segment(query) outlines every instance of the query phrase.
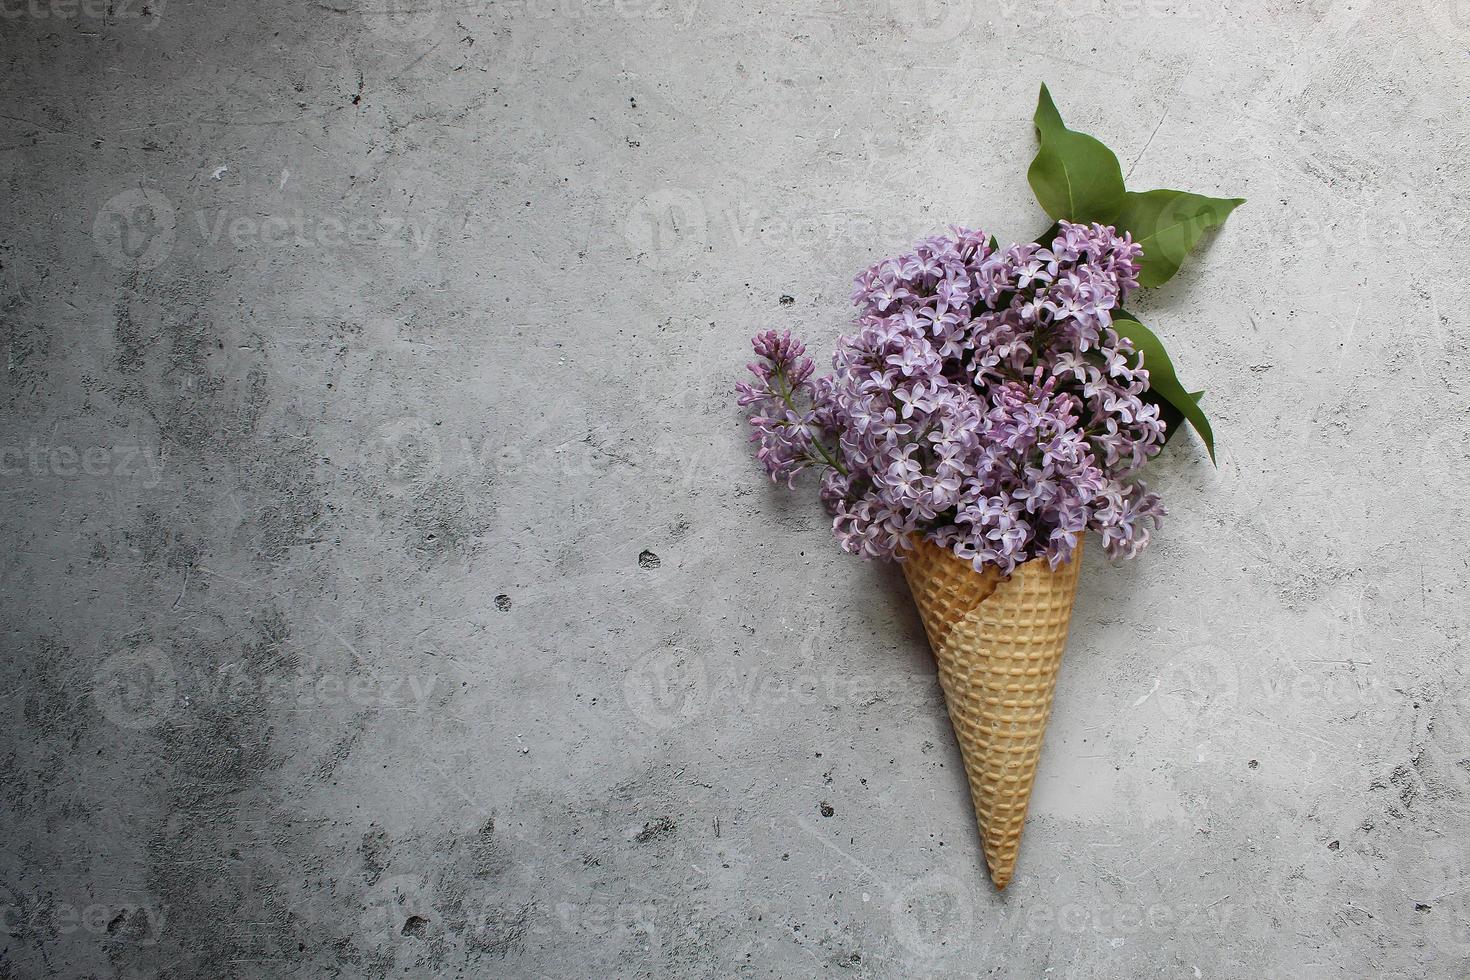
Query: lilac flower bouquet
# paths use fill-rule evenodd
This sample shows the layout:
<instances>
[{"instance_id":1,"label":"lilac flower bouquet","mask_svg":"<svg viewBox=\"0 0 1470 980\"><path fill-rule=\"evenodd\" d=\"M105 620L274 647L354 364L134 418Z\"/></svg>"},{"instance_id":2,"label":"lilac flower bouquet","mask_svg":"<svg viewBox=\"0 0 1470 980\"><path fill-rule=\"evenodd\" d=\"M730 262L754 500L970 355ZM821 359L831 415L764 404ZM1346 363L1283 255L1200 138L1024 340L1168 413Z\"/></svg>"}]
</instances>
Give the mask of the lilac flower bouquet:
<instances>
[{"instance_id":1,"label":"lilac flower bouquet","mask_svg":"<svg viewBox=\"0 0 1470 980\"><path fill-rule=\"evenodd\" d=\"M843 549L867 557L896 558L916 532L977 565L995 565L1007 573L1021 563L1044 555L1053 567L1071 558L1080 534L1097 529L1110 555L1131 557L1143 547L1164 509L1133 475L1161 447L1166 429L1157 405L1143 401L1149 379L1130 342L1112 327L1112 313L1137 282L1139 245L1108 227L1064 223L1047 247L1029 244L994 250L983 233L962 229L921 242L908 254L884 260L857 277L854 299L860 311L855 334L840 339L832 375L816 378L802 343L771 331L756 338L755 382L740 385L740 402L751 407L760 459L772 477L788 481L806 467L822 467L821 492Z\"/></svg>"},{"instance_id":2,"label":"lilac flower bouquet","mask_svg":"<svg viewBox=\"0 0 1470 980\"><path fill-rule=\"evenodd\" d=\"M1071 559L1084 532L1098 531L1108 556L1131 559L1143 549L1166 511L1137 475L1184 417L1196 425L1213 454L1213 439L1194 393L1184 393L1158 340L1122 308L1142 279L1168 278L1202 231L1240 203L1171 191L1125 193L1114 155L1090 137L1064 129L1044 87L1036 121L1043 145L1030 177L1040 199L1059 220L1038 242L999 247L986 233L962 228L918 242L909 253L882 260L856 277L853 299L858 311L853 333L839 339L831 374L818 377L801 341L772 330L755 337L754 380L737 385L740 405L749 408L759 457L772 479L788 483L808 467L821 470L821 496L843 549L868 558L900 558L918 535L982 569L990 565L1008 574L1022 563L1044 557L1053 569ZM1080 201L1073 188L1080 184L1117 186ZM1166 195L1162 207L1131 200ZM1099 212L1110 220L1068 220ZM1048 184L1055 169L1059 194Z\"/></svg>"},{"instance_id":3,"label":"lilac flower bouquet","mask_svg":"<svg viewBox=\"0 0 1470 980\"><path fill-rule=\"evenodd\" d=\"M872 266L855 279L855 328L838 342L830 373L818 376L804 345L786 332L767 331L754 338L753 380L738 384L739 403L748 409L760 460L773 480L791 483L806 469L820 470L821 495L842 548L867 558L899 559L930 643L964 763L991 879L1002 889L1011 880L1075 599L1083 536L1094 530L1111 558L1135 558L1166 512L1139 472L1187 419L1213 456L1213 435L1196 393L1184 390L1158 337L1123 309L1132 291L1170 279L1206 229L1220 224L1241 201L1168 190L1128 192L1115 155L1091 136L1067 129L1044 86L1034 118L1040 146L1027 178L1054 225L1035 241L1001 247L983 232L957 227Z\"/></svg>"}]
</instances>

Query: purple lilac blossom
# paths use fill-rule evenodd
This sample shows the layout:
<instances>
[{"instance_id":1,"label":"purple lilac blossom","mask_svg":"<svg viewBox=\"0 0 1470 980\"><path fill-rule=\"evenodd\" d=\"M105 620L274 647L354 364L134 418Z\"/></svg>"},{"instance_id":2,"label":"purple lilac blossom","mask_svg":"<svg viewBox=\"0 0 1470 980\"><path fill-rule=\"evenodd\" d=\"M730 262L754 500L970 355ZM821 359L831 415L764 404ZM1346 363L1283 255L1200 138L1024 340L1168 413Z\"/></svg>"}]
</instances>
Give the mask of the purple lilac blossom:
<instances>
[{"instance_id":1,"label":"purple lilac blossom","mask_svg":"<svg viewBox=\"0 0 1470 980\"><path fill-rule=\"evenodd\" d=\"M767 332L754 338L753 381L737 385L740 405L750 408L758 457L772 478L789 484L807 467L822 468L821 499L833 516L834 532L845 551L871 558L900 558L919 534L982 568L993 565L1008 574L1020 563L1045 556L1053 568L1070 559L1083 532L1097 530L1110 557L1137 556L1165 513L1158 497L1133 477L1161 447L1166 429L1156 406L1143 400L1149 378L1141 357L1112 327L1112 313L1137 285L1139 246L1110 227L1062 222L1050 246L1019 244L997 251L984 233L961 228L917 243L911 253L881 261L856 277L853 299L858 311L854 334L840 338L831 376L816 377L804 346L786 333Z\"/></svg>"}]
</instances>

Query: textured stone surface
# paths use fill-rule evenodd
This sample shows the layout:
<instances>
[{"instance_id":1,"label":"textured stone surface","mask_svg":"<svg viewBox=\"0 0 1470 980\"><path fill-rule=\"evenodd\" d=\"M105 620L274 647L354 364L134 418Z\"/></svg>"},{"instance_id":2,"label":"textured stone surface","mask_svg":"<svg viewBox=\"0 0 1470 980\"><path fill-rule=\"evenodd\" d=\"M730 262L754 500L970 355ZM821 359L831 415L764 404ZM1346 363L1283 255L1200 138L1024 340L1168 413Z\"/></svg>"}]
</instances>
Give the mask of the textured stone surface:
<instances>
[{"instance_id":1,"label":"textured stone surface","mask_svg":"<svg viewBox=\"0 0 1470 980\"><path fill-rule=\"evenodd\" d=\"M1470 972L1470 724L1465 667L1467 139L1469 18L1454 3L1082 1L1043 4L657 1L342 4L4 0L0 83L0 279L4 705L0 976L603 976L1454 977ZM851 274L950 220L1028 238L1046 224L1025 185L1035 88L1045 79L1070 122L1115 146L1134 182L1250 198L1177 280L1135 303L1208 396L1222 447L1218 471L1186 440L1152 468L1174 515L1145 558L1112 568L1091 548L1017 876L1004 897L987 884L967 795L920 628L897 572L839 555L815 499L762 485L729 393L757 327L793 327L824 349L843 328Z\"/></svg>"}]
</instances>

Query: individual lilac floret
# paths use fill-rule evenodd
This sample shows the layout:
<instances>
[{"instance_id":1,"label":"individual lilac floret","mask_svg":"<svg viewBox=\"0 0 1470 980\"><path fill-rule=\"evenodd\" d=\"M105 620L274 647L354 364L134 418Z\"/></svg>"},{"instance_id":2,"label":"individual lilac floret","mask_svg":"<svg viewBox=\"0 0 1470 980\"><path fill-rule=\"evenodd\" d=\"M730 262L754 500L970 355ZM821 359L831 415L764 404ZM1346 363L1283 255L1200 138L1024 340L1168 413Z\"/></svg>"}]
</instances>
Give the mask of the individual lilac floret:
<instances>
[{"instance_id":1,"label":"individual lilac floret","mask_svg":"<svg viewBox=\"0 0 1470 980\"><path fill-rule=\"evenodd\" d=\"M919 242L911 253L881 261L856 277L853 299L858 312L854 334L840 339L830 376L815 379L803 344L773 330L755 338L754 383L739 384L740 405L751 407L759 458L773 478L790 480L808 466L822 466L821 496L843 549L865 557L898 558L920 534L975 564L1010 571L1023 562L1044 556L1053 567L1070 560L1083 532L1097 530L1110 557L1137 556L1165 513L1158 499L1132 477L1161 447L1165 428L1156 406L1144 400L1149 380L1141 356L1113 328L1113 313L1137 284L1140 246L1106 226L1062 223L1050 244L1020 244L999 251L984 233L961 228Z\"/></svg>"}]
</instances>

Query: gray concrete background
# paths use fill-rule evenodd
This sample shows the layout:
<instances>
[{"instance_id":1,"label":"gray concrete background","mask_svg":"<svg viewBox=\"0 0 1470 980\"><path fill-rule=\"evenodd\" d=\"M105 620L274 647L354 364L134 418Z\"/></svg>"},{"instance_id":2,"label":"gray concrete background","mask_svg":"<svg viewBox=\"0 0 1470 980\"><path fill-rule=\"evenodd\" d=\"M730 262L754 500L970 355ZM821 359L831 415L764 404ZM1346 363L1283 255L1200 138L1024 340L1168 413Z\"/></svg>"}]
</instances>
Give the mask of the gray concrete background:
<instances>
[{"instance_id":1,"label":"gray concrete background","mask_svg":"<svg viewBox=\"0 0 1470 980\"><path fill-rule=\"evenodd\" d=\"M4 0L0 118L3 540L3 977L1458 977L1470 972L1470 722L1465 665L1467 139L1469 16L1463 3L1076 1L1046 3L419 2L395 4ZM1036 86L1046 80L1070 122L1115 146L1135 187L1171 186L1250 199L1179 278L1133 305L1169 340L1190 382L1206 387L1222 450L1218 471L1185 439L1152 468L1173 515L1143 559L1115 568L1091 548L1017 879L1004 896L987 885L966 792L921 631L896 572L840 555L811 489L792 496L762 484L730 393L757 328L792 327L824 352L845 324L851 275L951 220L1026 239L1046 225L1025 184Z\"/></svg>"}]
</instances>

